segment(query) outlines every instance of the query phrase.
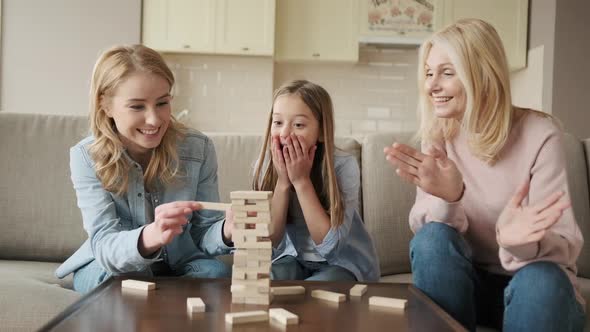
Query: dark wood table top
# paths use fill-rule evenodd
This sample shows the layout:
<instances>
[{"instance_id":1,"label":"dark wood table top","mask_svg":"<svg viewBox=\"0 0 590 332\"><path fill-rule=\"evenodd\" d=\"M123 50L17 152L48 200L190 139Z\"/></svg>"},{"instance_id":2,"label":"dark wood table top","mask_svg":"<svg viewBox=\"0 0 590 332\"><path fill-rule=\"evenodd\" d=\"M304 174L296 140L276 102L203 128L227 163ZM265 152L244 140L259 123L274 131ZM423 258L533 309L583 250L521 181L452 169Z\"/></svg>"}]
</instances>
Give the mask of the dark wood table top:
<instances>
[{"instance_id":1,"label":"dark wood table top","mask_svg":"<svg viewBox=\"0 0 590 332\"><path fill-rule=\"evenodd\" d=\"M368 283L368 291L360 298L350 297L347 292L356 283L344 282L272 281L271 286L303 285L306 289L305 295L275 296L270 306L235 304L231 304L230 279L206 279L166 278L142 279L156 282L157 289L149 292L121 289L121 280L126 278L113 278L79 300L43 327L40 331L182 331L187 330L210 331L320 331L324 332L335 331L466 331L463 327L415 287L407 284L377 283ZM298 315L300 324L284 327L274 321L233 325L225 324L225 313L230 312L267 309L281 307ZM408 305L405 311L368 306L369 296L381 296L408 299ZM312 289L322 289L347 294L346 301L338 304L313 298L310 294ZM186 297L201 297L206 305L206 313L187 314Z\"/></svg>"}]
</instances>

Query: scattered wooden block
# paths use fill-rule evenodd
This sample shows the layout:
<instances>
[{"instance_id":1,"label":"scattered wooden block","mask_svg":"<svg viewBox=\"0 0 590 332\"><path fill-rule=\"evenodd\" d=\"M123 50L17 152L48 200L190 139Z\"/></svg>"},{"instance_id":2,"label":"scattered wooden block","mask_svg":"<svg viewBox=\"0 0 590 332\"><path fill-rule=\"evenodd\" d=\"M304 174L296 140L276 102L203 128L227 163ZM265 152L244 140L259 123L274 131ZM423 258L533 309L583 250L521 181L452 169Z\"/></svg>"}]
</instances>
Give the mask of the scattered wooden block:
<instances>
[{"instance_id":1,"label":"scattered wooden block","mask_svg":"<svg viewBox=\"0 0 590 332\"><path fill-rule=\"evenodd\" d=\"M230 197L232 200L235 199L254 199L258 200L263 199L269 199L273 196L271 191L234 191L230 193Z\"/></svg>"},{"instance_id":2,"label":"scattered wooden block","mask_svg":"<svg viewBox=\"0 0 590 332\"><path fill-rule=\"evenodd\" d=\"M304 294L305 292L305 287L301 286L284 286L282 287L271 287L271 294L276 295L291 295Z\"/></svg>"},{"instance_id":3,"label":"scattered wooden block","mask_svg":"<svg viewBox=\"0 0 590 332\"><path fill-rule=\"evenodd\" d=\"M298 324L299 320L297 315L290 312L282 308L271 308L268 313L269 313L270 318L274 319L278 321L284 325L294 324Z\"/></svg>"},{"instance_id":4,"label":"scattered wooden block","mask_svg":"<svg viewBox=\"0 0 590 332\"><path fill-rule=\"evenodd\" d=\"M146 291L153 290L156 288L156 284L153 282L148 282L136 280L128 279L122 281L121 286L123 288L142 290Z\"/></svg>"},{"instance_id":5,"label":"scattered wooden block","mask_svg":"<svg viewBox=\"0 0 590 332\"><path fill-rule=\"evenodd\" d=\"M231 208L232 204L227 203L207 202L203 202L199 201L198 203L202 206L202 209L207 210L226 211L226 210Z\"/></svg>"},{"instance_id":6,"label":"scattered wooden block","mask_svg":"<svg viewBox=\"0 0 590 332\"><path fill-rule=\"evenodd\" d=\"M245 304L267 305L270 305L271 299L268 293L266 296L259 296L255 297L253 296L249 296L245 297Z\"/></svg>"},{"instance_id":7,"label":"scattered wooden block","mask_svg":"<svg viewBox=\"0 0 590 332\"><path fill-rule=\"evenodd\" d=\"M403 299L391 298L385 297L373 296L369 298L369 305L372 306L376 306L397 309L405 309L407 305L407 300Z\"/></svg>"},{"instance_id":8,"label":"scattered wooden block","mask_svg":"<svg viewBox=\"0 0 590 332\"><path fill-rule=\"evenodd\" d=\"M197 298L192 297L194 298L187 298L187 310L192 313L201 312L205 312L205 305L201 298L195 297Z\"/></svg>"},{"instance_id":9,"label":"scattered wooden block","mask_svg":"<svg viewBox=\"0 0 590 332\"><path fill-rule=\"evenodd\" d=\"M356 285L350 289L350 295L353 296L361 296L365 294L367 290L367 285L362 284L358 284Z\"/></svg>"},{"instance_id":10,"label":"scattered wooden block","mask_svg":"<svg viewBox=\"0 0 590 332\"><path fill-rule=\"evenodd\" d=\"M236 324L254 322L260 322L268 320L268 312L261 310L256 311L247 311L243 312L225 313L225 321L230 324Z\"/></svg>"},{"instance_id":11,"label":"scattered wooden block","mask_svg":"<svg viewBox=\"0 0 590 332\"><path fill-rule=\"evenodd\" d=\"M312 297L316 298L333 302L344 302L346 298L346 295L344 294L329 291L321 290L314 290L310 293Z\"/></svg>"}]
</instances>

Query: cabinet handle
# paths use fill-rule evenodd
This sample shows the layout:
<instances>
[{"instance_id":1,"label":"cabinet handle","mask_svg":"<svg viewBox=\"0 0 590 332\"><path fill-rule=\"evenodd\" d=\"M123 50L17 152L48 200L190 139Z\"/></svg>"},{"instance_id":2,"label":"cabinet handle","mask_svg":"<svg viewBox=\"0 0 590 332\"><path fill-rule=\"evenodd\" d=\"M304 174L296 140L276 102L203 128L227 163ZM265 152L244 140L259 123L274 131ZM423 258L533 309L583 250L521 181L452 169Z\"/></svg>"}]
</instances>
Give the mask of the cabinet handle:
<instances>
[{"instance_id":1,"label":"cabinet handle","mask_svg":"<svg viewBox=\"0 0 590 332\"><path fill-rule=\"evenodd\" d=\"M181 46L185 49L189 49L190 47L190 45L186 44L185 44Z\"/></svg>"},{"instance_id":2,"label":"cabinet handle","mask_svg":"<svg viewBox=\"0 0 590 332\"><path fill-rule=\"evenodd\" d=\"M247 47L242 47L242 51L249 51L249 48Z\"/></svg>"},{"instance_id":3,"label":"cabinet handle","mask_svg":"<svg viewBox=\"0 0 590 332\"><path fill-rule=\"evenodd\" d=\"M312 56L314 57L318 57L321 55L318 53L313 53Z\"/></svg>"}]
</instances>

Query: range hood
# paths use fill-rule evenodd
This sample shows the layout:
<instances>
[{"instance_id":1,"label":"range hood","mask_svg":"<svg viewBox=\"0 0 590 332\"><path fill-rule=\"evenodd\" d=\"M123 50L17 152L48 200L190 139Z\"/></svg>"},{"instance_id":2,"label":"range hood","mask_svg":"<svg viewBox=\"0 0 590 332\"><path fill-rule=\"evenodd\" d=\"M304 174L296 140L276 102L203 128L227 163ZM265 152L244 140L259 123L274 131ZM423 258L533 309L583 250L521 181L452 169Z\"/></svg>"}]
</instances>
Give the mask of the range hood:
<instances>
[{"instance_id":1,"label":"range hood","mask_svg":"<svg viewBox=\"0 0 590 332\"><path fill-rule=\"evenodd\" d=\"M419 47L423 42L426 38L410 37L401 35L399 36L359 36L359 43L362 44L374 46L380 48L400 47L398 46L406 47Z\"/></svg>"}]
</instances>

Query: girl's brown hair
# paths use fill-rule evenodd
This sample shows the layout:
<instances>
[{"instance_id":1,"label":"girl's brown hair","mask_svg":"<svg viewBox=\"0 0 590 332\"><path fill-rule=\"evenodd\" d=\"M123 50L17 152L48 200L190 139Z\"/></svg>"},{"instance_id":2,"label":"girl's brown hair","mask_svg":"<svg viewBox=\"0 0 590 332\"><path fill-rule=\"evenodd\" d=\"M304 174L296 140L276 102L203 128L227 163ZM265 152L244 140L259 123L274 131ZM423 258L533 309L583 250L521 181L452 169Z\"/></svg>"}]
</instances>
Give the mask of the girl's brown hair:
<instances>
[{"instance_id":1,"label":"girl's brown hair","mask_svg":"<svg viewBox=\"0 0 590 332\"><path fill-rule=\"evenodd\" d=\"M320 135L320 142L315 157L311 177L320 200L330 217L332 227L337 227L343 223L344 215L344 207L334 168L334 154L335 150L334 137L334 114L331 98L325 89L318 85L305 80L294 80L286 83L276 90L273 97L273 106L270 111L264 142L260 152L253 182L253 186L255 190L273 191L275 187L278 177L270 155L272 118L274 105L278 97L285 95L294 95L299 97L309 108L319 123Z\"/></svg>"}]
</instances>

